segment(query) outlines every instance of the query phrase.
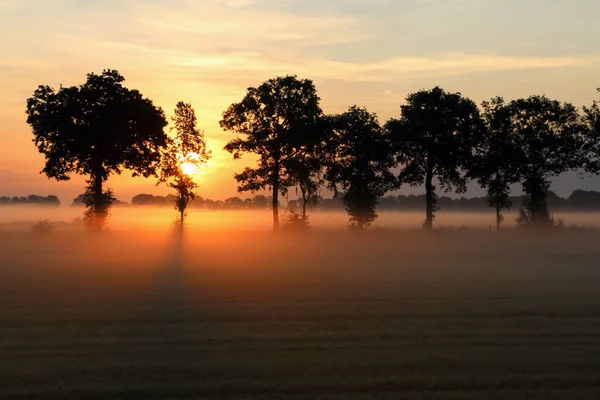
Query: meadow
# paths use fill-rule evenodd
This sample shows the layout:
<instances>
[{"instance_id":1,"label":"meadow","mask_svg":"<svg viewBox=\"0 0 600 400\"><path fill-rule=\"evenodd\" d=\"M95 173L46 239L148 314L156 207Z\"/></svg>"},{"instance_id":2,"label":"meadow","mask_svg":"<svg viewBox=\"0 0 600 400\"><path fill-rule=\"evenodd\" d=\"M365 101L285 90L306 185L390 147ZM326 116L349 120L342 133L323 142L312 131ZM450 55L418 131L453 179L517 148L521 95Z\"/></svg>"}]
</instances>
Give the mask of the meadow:
<instances>
[{"instance_id":1,"label":"meadow","mask_svg":"<svg viewBox=\"0 0 600 400\"><path fill-rule=\"evenodd\" d=\"M110 231L99 235L68 228L45 235L35 235L28 229L0 230L0 398L123 399L212 398L235 399L600 399L600 230L576 229L537 233L511 229L498 233L482 229L423 231L415 229L378 229L359 234L337 229L317 229L307 234L290 233L275 235L260 227L235 225L235 217L222 230L196 225L194 214L182 238L169 230L167 215L162 228L148 216L151 228L119 225L115 214Z\"/></svg>"}]
</instances>

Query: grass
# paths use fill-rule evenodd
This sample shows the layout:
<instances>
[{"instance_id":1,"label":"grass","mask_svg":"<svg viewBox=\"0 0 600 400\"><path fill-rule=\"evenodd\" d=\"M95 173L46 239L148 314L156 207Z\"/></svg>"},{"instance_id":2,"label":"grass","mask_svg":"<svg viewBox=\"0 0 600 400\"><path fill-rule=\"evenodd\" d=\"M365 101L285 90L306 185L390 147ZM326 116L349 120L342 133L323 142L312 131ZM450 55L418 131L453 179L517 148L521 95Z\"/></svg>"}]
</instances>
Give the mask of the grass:
<instances>
[{"instance_id":1,"label":"grass","mask_svg":"<svg viewBox=\"0 0 600 400\"><path fill-rule=\"evenodd\" d=\"M0 301L0 382L1 398L122 399L151 398L306 399L600 399L600 261L599 232L565 231L545 235L514 231L503 233L442 231L434 233L377 231L361 235L316 231L306 236L236 233L192 234L181 243L165 234L111 232L100 237L68 232L44 236L27 233L1 234Z\"/></svg>"}]
</instances>

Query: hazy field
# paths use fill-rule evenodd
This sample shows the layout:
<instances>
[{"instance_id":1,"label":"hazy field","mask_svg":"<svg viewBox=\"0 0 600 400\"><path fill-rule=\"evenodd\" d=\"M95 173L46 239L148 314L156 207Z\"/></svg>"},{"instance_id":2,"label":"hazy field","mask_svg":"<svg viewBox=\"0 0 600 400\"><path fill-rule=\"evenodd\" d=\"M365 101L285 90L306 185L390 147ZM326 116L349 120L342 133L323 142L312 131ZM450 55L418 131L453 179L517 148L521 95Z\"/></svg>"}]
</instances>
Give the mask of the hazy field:
<instances>
[{"instance_id":1,"label":"hazy field","mask_svg":"<svg viewBox=\"0 0 600 400\"><path fill-rule=\"evenodd\" d=\"M272 226L271 210L249 211L245 210L229 211L205 211L190 209L188 219L189 225L198 230L266 230L270 230ZM172 223L177 216L176 211L169 207L114 207L111 212L110 227L116 230L163 230ZM0 229L29 229L31 222L46 219L71 223L74 219L82 217L83 209L78 207L64 207L6 206L0 208ZM495 230L495 213L491 210L487 212L438 212L434 225L440 227L469 228L488 229L491 225ZM381 228L402 229L417 229L421 227L425 217L424 212L382 212L372 226ZM348 217L344 211L322 212L311 213L310 222L317 229L346 229ZM564 224L600 228L600 213L572 212L557 212L554 216L563 220ZM515 225L516 212L507 212L505 216L504 226L510 227Z\"/></svg>"},{"instance_id":2,"label":"hazy field","mask_svg":"<svg viewBox=\"0 0 600 400\"><path fill-rule=\"evenodd\" d=\"M318 230L309 236L285 235L277 237L263 230L219 232L192 228L182 242L165 229L142 233L117 229L101 236L66 231L43 237L29 232L0 232L0 397L80 399L183 398L478 399L600 399L600 233L568 230L531 236L517 233L459 232L377 231L362 235Z\"/></svg>"}]
</instances>

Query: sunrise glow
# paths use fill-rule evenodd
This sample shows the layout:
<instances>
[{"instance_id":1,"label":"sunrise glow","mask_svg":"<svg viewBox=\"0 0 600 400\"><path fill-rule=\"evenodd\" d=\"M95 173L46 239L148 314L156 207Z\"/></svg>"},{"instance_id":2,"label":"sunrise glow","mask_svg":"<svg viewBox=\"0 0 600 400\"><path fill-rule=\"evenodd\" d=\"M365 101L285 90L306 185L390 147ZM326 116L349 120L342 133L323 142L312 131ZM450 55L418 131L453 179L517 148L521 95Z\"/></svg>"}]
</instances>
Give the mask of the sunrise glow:
<instances>
[{"instance_id":1,"label":"sunrise glow","mask_svg":"<svg viewBox=\"0 0 600 400\"><path fill-rule=\"evenodd\" d=\"M223 112L231 103L240 101L246 89L278 75L293 74L313 80L322 99L322 107L326 113L341 113L351 104L361 105L376 113L381 121L397 116L407 93L438 85L450 91L459 91L479 103L497 95L510 99L537 93L584 106L597 98L599 54L597 45L599 2L582 0L575 6L568 2L544 2L544 18L539 20L539 2L505 1L392 1L334 0L326 2L223 0L191 2L182 0L141 2L96 2L0 0L0 23L7 38L0 45L4 57L0 64L0 117L2 121L0 141L0 184L8 195L26 195L34 192L53 193L67 200L79 194L85 179L76 177L67 182L55 182L39 174L45 162L31 143L32 133L23 116L25 102L38 85L81 85L86 73L114 67L126 77L126 86L138 90L169 113L180 99L191 102L197 111L198 127L204 131L215 163L207 168L182 167L186 174L202 174L202 189L216 199L237 195L237 185L232 176L253 163L249 157L237 162L222 147L233 137L218 126ZM122 199L157 189L154 181L125 174L111 178L111 185ZM574 188L565 186L561 193L565 194Z\"/></svg>"},{"instance_id":2,"label":"sunrise glow","mask_svg":"<svg viewBox=\"0 0 600 400\"><path fill-rule=\"evenodd\" d=\"M191 162L185 162L180 165L181 172L182 171L185 175L192 176L198 171L198 165L195 164Z\"/></svg>"},{"instance_id":3,"label":"sunrise glow","mask_svg":"<svg viewBox=\"0 0 600 400\"><path fill-rule=\"evenodd\" d=\"M179 161L180 163L179 167L182 173L190 177L194 177L205 174L211 165L210 161L206 162L200 161L200 156L195 153L190 153L184 156L179 154Z\"/></svg>"}]
</instances>

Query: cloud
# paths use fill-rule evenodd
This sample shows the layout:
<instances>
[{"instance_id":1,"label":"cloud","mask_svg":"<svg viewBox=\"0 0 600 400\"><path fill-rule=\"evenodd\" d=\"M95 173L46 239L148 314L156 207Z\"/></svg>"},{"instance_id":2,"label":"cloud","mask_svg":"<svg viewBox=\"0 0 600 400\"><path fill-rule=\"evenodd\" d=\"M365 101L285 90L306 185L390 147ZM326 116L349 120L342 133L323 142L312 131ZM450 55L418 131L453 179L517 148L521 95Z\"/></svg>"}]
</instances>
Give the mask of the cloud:
<instances>
[{"instance_id":1,"label":"cloud","mask_svg":"<svg viewBox=\"0 0 600 400\"><path fill-rule=\"evenodd\" d=\"M230 7L235 7L233 8L242 7L246 7L254 4L258 2L255 0L225 0L225 3Z\"/></svg>"},{"instance_id":2,"label":"cloud","mask_svg":"<svg viewBox=\"0 0 600 400\"><path fill-rule=\"evenodd\" d=\"M247 0L229 0L228 4L232 7L240 9L233 11L221 8L195 8L184 11L171 11L143 13L135 17L133 23L158 35L165 35L165 37L185 37L185 41L170 42L177 47L209 47L215 43L240 48L256 47L270 44L280 46L292 45L311 46L361 41L367 38L366 30L355 17L341 14L327 13L305 15L274 11L249 9L245 6L252 4Z\"/></svg>"},{"instance_id":3,"label":"cloud","mask_svg":"<svg viewBox=\"0 0 600 400\"><path fill-rule=\"evenodd\" d=\"M155 60L160 59L163 65L171 70L185 71L189 74L198 77L213 78L239 74L273 75L292 73L308 77L367 82L384 82L401 78L414 78L456 75L485 72L496 72L538 69L586 67L600 62L600 56L587 55L562 57L546 57L508 56L496 54L443 54L427 57L394 57L373 62L340 61L322 57L288 57L262 51L234 51L199 54L193 51L131 46L120 43L102 43L98 45L128 52L138 52L138 58L145 57Z\"/></svg>"},{"instance_id":4,"label":"cloud","mask_svg":"<svg viewBox=\"0 0 600 400\"><path fill-rule=\"evenodd\" d=\"M19 5L19 0L0 0L0 10L5 9L14 8Z\"/></svg>"}]
</instances>

